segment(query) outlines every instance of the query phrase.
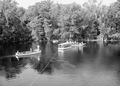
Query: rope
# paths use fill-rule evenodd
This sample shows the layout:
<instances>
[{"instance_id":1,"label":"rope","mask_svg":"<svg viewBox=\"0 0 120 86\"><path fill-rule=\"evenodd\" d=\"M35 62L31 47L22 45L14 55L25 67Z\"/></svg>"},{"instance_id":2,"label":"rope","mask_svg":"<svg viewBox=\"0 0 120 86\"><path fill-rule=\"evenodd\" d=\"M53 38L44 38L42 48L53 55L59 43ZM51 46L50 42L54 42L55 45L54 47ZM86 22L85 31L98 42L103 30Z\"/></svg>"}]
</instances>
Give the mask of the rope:
<instances>
[{"instance_id":1,"label":"rope","mask_svg":"<svg viewBox=\"0 0 120 86\"><path fill-rule=\"evenodd\" d=\"M1 58L6 58L15 57L15 55L8 55L0 57Z\"/></svg>"},{"instance_id":2,"label":"rope","mask_svg":"<svg viewBox=\"0 0 120 86\"><path fill-rule=\"evenodd\" d=\"M57 53L59 51L57 51L50 60L45 67L41 70L41 75L47 67L53 59ZM37 80L40 75L38 75L33 81L30 85L31 86L33 85L36 80ZM53 46L52 43L51 45Z\"/></svg>"},{"instance_id":3,"label":"rope","mask_svg":"<svg viewBox=\"0 0 120 86\"><path fill-rule=\"evenodd\" d=\"M47 64L41 72L41 75L43 73L46 68L53 59L57 53L59 51L57 51Z\"/></svg>"},{"instance_id":4,"label":"rope","mask_svg":"<svg viewBox=\"0 0 120 86\"><path fill-rule=\"evenodd\" d=\"M29 85L32 86L34 82L38 79L39 75L33 80L33 82Z\"/></svg>"}]
</instances>

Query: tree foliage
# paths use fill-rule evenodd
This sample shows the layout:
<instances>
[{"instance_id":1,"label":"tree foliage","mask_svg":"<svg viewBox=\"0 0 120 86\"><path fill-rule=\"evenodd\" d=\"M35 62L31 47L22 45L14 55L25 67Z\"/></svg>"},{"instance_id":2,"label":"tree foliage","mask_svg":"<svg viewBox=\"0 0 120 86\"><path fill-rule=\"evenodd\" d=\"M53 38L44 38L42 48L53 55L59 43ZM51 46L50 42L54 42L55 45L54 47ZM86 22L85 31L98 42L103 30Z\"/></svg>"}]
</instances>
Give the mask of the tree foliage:
<instances>
[{"instance_id":1,"label":"tree foliage","mask_svg":"<svg viewBox=\"0 0 120 86\"><path fill-rule=\"evenodd\" d=\"M19 8L17 7L17 3L15 1L9 0L2 0L4 1L0 1L1 2L0 5L1 6L0 9L0 43L14 43L12 42L17 43L26 42L30 42L32 38L31 33L31 32L28 27L24 24L22 20L21 21L23 14L24 16L25 10L24 8Z\"/></svg>"},{"instance_id":2,"label":"tree foliage","mask_svg":"<svg viewBox=\"0 0 120 86\"><path fill-rule=\"evenodd\" d=\"M96 0L88 0L88 2L85 2L82 6L78 4L74 3L68 4L62 4L54 3L53 1L49 0L45 0L37 3L31 6L26 9L19 7L18 7L16 2L11 0L2 0L4 1L0 1L0 40L4 42L16 41L17 42L23 41L27 41L31 39L35 39L37 41L44 41L54 39L71 39L75 40L84 39L97 39L98 36L102 35L102 37L106 36L106 35L110 37L114 34L116 33L120 34L120 24L119 26L120 20L120 4L119 0L109 6L102 5L102 0L99 2Z\"/></svg>"}]
</instances>

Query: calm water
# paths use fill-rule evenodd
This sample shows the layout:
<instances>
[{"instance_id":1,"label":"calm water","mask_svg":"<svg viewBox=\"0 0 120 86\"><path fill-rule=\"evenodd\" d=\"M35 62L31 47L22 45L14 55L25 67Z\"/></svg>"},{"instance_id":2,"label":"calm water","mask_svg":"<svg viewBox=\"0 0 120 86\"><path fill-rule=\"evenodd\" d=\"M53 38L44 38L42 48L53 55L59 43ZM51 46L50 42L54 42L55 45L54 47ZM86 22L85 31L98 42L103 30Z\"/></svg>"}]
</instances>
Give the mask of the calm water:
<instances>
[{"instance_id":1,"label":"calm water","mask_svg":"<svg viewBox=\"0 0 120 86\"><path fill-rule=\"evenodd\" d=\"M13 56L9 57L5 56L4 58L1 56L6 55L11 55L15 53L18 48L20 51L25 50L29 50L29 46L25 47L23 48L19 46L19 48L14 47L14 48L11 47L7 49L3 47L0 47L0 56L1 54L0 63L0 86L119 86L120 84L120 46L119 44L115 45L101 44L96 42L92 43L87 43L85 47L81 48L74 47L64 52L57 52L57 44L49 44L49 42L46 46L44 45L41 46L41 51L42 49L41 55L32 56L28 58L23 58L17 59ZM49 64L45 69L45 67L48 63L51 59L51 61ZM51 57L55 56L54 57L54 58ZM34 82L34 83L31 82L35 81Z\"/></svg>"}]
</instances>

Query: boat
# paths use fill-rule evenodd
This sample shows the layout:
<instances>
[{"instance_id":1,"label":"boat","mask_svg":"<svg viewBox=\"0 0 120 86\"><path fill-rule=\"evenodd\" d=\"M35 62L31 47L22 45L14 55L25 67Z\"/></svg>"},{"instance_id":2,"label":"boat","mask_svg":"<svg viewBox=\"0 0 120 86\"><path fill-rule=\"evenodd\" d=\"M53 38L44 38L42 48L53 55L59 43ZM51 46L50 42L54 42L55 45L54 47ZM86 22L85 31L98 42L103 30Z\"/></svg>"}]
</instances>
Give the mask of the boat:
<instances>
[{"instance_id":1,"label":"boat","mask_svg":"<svg viewBox=\"0 0 120 86\"><path fill-rule=\"evenodd\" d=\"M30 57L32 55L40 54L41 52L41 50L37 51L32 51L34 52L29 51L17 53L14 55L19 58L20 57Z\"/></svg>"},{"instance_id":2,"label":"boat","mask_svg":"<svg viewBox=\"0 0 120 86\"><path fill-rule=\"evenodd\" d=\"M23 52L19 52L17 51L15 55L17 57L15 58L25 57L29 57L33 55L40 54L41 52L40 48L39 50L39 45L36 47L38 48L32 51L30 48L30 51Z\"/></svg>"},{"instance_id":3,"label":"boat","mask_svg":"<svg viewBox=\"0 0 120 86\"><path fill-rule=\"evenodd\" d=\"M66 43L62 43L58 45L58 51L62 51L70 49L72 46L72 44L68 42L64 42Z\"/></svg>"}]
</instances>

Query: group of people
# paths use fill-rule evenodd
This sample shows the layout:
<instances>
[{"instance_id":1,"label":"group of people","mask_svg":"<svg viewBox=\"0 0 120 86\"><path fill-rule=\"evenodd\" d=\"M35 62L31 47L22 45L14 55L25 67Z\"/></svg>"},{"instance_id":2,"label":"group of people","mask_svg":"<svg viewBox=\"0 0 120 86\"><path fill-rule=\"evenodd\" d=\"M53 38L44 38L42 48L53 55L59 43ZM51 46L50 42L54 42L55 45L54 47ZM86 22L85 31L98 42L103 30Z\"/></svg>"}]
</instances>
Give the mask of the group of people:
<instances>
[{"instance_id":1,"label":"group of people","mask_svg":"<svg viewBox=\"0 0 120 86\"><path fill-rule=\"evenodd\" d=\"M74 41L76 42L70 42L72 41L68 42L67 40L67 43L71 43L73 45L80 45L80 46L85 44L82 42L81 43Z\"/></svg>"}]
</instances>

